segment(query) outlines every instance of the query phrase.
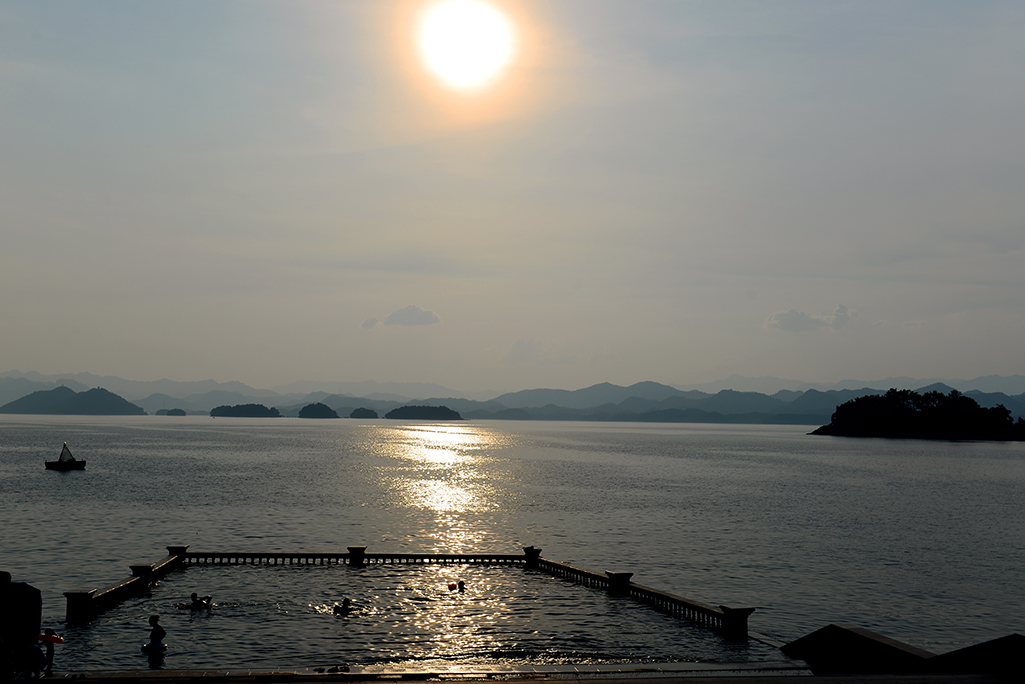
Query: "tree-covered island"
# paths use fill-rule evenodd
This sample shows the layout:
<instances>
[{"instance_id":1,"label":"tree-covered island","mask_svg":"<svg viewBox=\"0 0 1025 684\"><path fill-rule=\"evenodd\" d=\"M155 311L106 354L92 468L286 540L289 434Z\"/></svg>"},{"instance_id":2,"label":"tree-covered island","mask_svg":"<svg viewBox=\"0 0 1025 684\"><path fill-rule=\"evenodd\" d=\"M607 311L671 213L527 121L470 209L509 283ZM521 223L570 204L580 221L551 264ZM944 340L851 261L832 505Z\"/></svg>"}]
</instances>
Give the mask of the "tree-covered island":
<instances>
[{"instance_id":1,"label":"tree-covered island","mask_svg":"<svg viewBox=\"0 0 1025 684\"><path fill-rule=\"evenodd\" d=\"M321 419L334 419L339 418L339 414L335 410L320 402L315 402L305 406L299 411L298 418Z\"/></svg>"},{"instance_id":2,"label":"tree-covered island","mask_svg":"<svg viewBox=\"0 0 1025 684\"><path fill-rule=\"evenodd\" d=\"M385 419L416 420L447 421L463 420L460 414L456 411L444 406L404 406L392 410L385 414Z\"/></svg>"},{"instance_id":3,"label":"tree-covered island","mask_svg":"<svg viewBox=\"0 0 1025 684\"><path fill-rule=\"evenodd\" d=\"M361 407L355 409L349 414L349 418L356 419L376 419L379 417L376 410Z\"/></svg>"},{"instance_id":4,"label":"tree-covered island","mask_svg":"<svg viewBox=\"0 0 1025 684\"><path fill-rule=\"evenodd\" d=\"M242 404L232 406L222 405L210 410L210 417L280 417L280 413L277 408L268 408L262 404Z\"/></svg>"},{"instance_id":5,"label":"tree-covered island","mask_svg":"<svg viewBox=\"0 0 1025 684\"><path fill-rule=\"evenodd\" d=\"M840 405L832 415L830 423L813 431L811 435L957 440L1025 440L1025 420L1014 421L1010 411L1001 404L992 408L983 408L974 400L955 390L946 395L936 391L919 394L910 390L891 389L884 394L862 396Z\"/></svg>"}]
</instances>

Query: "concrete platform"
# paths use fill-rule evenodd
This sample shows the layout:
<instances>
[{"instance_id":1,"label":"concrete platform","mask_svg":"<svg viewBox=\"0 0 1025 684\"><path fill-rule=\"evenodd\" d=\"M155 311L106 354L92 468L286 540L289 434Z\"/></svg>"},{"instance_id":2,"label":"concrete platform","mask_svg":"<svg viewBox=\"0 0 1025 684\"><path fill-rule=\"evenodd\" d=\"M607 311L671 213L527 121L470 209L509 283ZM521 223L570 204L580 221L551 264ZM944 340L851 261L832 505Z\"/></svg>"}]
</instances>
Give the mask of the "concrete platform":
<instances>
[{"instance_id":1,"label":"concrete platform","mask_svg":"<svg viewBox=\"0 0 1025 684\"><path fill-rule=\"evenodd\" d=\"M1008 680L986 675L940 674L896 675L853 675L815 676L800 662L782 661L777 663L672 663L656 664L529 666L496 666L478 667L463 665L448 667L436 665L419 669L406 666L374 666L360 667L330 666L263 671L238 669L226 670L152 670L117 672L89 672L57 674L49 679L73 680L78 684L109 682L116 684L158 684L162 682L216 682L220 684L256 684L286 682L315 684L395 681L478 682L514 681L611 684L618 682L628 684L773 684L784 678L798 678L802 684L1005 684Z\"/></svg>"}]
</instances>

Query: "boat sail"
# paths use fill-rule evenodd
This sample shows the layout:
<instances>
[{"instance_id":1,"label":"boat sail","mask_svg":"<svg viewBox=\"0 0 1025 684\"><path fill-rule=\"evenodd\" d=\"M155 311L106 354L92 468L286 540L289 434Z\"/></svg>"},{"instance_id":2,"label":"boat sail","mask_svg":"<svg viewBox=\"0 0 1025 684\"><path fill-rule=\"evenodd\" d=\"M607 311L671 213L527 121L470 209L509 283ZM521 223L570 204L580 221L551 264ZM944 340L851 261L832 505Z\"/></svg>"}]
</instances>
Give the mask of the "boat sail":
<instances>
[{"instance_id":1,"label":"boat sail","mask_svg":"<svg viewBox=\"0 0 1025 684\"><path fill-rule=\"evenodd\" d=\"M74 458L66 442L64 442L63 447L58 460L54 461L44 461L46 469L62 471L73 470L85 470L86 460L78 460Z\"/></svg>"}]
</instances>

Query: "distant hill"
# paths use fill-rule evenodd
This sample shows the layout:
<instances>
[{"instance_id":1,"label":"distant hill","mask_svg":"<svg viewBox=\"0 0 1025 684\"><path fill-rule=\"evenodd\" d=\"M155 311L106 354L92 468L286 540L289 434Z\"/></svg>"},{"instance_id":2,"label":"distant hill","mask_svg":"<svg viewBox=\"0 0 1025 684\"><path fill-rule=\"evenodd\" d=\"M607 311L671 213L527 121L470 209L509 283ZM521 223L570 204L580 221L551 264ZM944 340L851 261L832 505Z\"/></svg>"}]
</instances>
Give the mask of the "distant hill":
<instances>
[{"instance_id":1,"label":"distant hill","mask_svg":"<svg viewBox=\"0 0 1025 684\"><path fill-rule=\"evenodd\" d=\"M723 390L698 403L696 407L710 412L747 413L773 413L786 411L787 403L781 400L755 392L739 392L732 390Z\"/></svg>"},{"instance_id":2,"label":"distant hill","mask_svg":"<svg viewBox=\"0 0 1025 684\"><path fill-rule=\"evenodd\" d=\"M102 388L95 388L81 393L64 386L48 390L34 391L28 395L0 406L0 413L9 414L69 415L147 415L144 409Z\"/></svg>"},{"instance_id":3,"label":"distant hill","mask_svg":"<svg viewBox=\"0 0 1025 684\"><path fill-rule=\"evenodd\" d=\"M831 390L854 390L865 387L877 388L892 388L896 387L921 388L937 383L956 388L965 393L969 391L977 391L989 393L1004 393L1012 396L1025 393L1025 374L1006 376L983 376L968 380L945 378L915 378L900 376L873 380L855 379L846 379L830 383L797 381L768 376L758 377L751 377L732 375L726 378L706 383L675 384L674 387L681 390L695 390L708 393L713 393L726 389L774 394L782 390L802 392L813 389L825 392Z\"/></svg>"},{"instance_id":4,"label":"distant hill","mask_svg":"<svg viewBox=\"0 0 1025 684\"><path fill-rule=\"evenodd\" d=\"M54 389L58 387L65 386L78 392L86 391L92 387L66 378L58 380L51 380L39 381L21 377L0 377L0 405L3 405L37 391Z\"/></svg>"},{"instance_id":5,"label":"distant hill","mask_svg":"<svg viewBox=\"0 0 1025 684\"><path fill-rule=\"evenodd\" d=\"M569 408L587 408L609 403L618 403L633 397L645 399L660 400L675 396L686 396L688 393L669 386L653 382L642 382L626 387L606 383L602 383L578 390L536 389L503 394L493 400L507 408L524 408L554 405Z\"/></svg>"},{"instance_id":6,"label":"distant hill","mask_svg":"<svg viewBox=\"0 0 1025 684\"><path fill-rule=\"evenodd\" d=\"M155 393L142 399L136 400L133 402L145 409L148 413L159 415L161 410L168 410L171 408L179 408L184 410L189 413L203 414L207 414L210 407L205 407L162 393Z\"/></svg>"},{"instance_id":7,"label":"distant hill","mask_svg":"<svg viewBox=\"0 0 1025 684\"><path fill-rule=\"evenodd\" d=\"M261 404L277 406L282 404L284 397L272 393L246 394L237 391L221 390L214 390L200 394L189 394L183 398L183 404L197 406L213 406L247 404Z\"/></svg>"},{"instance_id":8,"label":"distant hill","mask_svg":"<svg viewBox=\"0 0 1025 684\"><path fill-rule=\"evenodd\" d=\"M288 395L312 395L318 393L326 396L330 394L377 398L389 400L406 401L413 399L421 400L434 396L450 396L467 399L484 401L496 395L496 392L461 392L433 383L410 383L366 381L358 382L324 381L301 381L274 386L273 391Z\"/></svg>"},{"instance_id":9,"label":"distant hill","mask_svg":"<svg viewBox=\"0 0 1025 684\"><path fill-rule=\"evenodd\" d=\"M275 406L282 416L295 417L310 403L322 403L343 417L362 407L381 415L407 405L446 406L466 418L477 420L550 420L766 423L819 425L827 423L838 406L859 396L883 394L892 387L947 393L954 388L975 399L983 407L1005 406L1016 417L1025 417L1025 375L1010 376L988 376L974 381L890 379L876 383L845 381L828 386L792 382L769 377L751 378L736 376L704 387L725 383L736 385L707 391L677 387L655 382L640 382L626 387L604 382L577 390L539 388L503 394L493 399L473 399L437 385L408 383L300 383L278 386L275 390L322 386L306 395L254 389L241 383L156 381L150 382L118 381L133 390L171 389L169 393L158 391L130 400L150 413L177 408L205 416L214 407L256 404ZM0 373L0 397L9 402L35 391L52 389L64 384L73 389L82 389L72 377L13 372ZM446 393L409 397L400 392L424 392L441 389ZM325 388L344 389L346 393L326 393ZM368 391L360 396L347 393L357 388ZM74 378L99 378L88 374L74 374Z\"/></svg>"},{"instance_id":10,"label":"distant hill","mask_svg":"<svg viewBox=\"0 0 1025 684\"><path fill-rule=\"evenodd\" d=\"M856 390L834 390L822 391L810 389L788 402L788 410L797 413L816 413L830 415L838 406L859 396L884 394L884 390L873 389L866 387Z\"/></svg>"},{"instance_id":11,"label":"distant hill","mask_svg":"<svg viewBox=\"0 0 1025 684\"><path fill-rule=\"evenodd\" d=\"M990 408L1002 405L1011 411L1012 415L1019 417L1025 417L1025 394L1016 396L1010 396L1001 392L984 393L979 391L975 390L963 393L973 399L983 407Z\"/></svg>"},{"instance_id":12,"label":"distant hill","mask_svg":"<svg viewBox=\"0 0 1025 684\"><path fill-rule=\"evenodd\" d=\"M218 390L235 391L247 396L259 394L258 391L240 382L232 382L222 383L211 380L197 381L176 381L165 379L150 381L140 381L128 380L114 376L100 376L89 373L70 373L58 375L44 375L34 372L23 373L7 372L0 375L0 379L20 378L36 382L49 382L62 379L70 386L75 383L88 387L102 386L120 395L138 399L156 393L161 393L178 397Z\"/></svg>"}]
</instances>

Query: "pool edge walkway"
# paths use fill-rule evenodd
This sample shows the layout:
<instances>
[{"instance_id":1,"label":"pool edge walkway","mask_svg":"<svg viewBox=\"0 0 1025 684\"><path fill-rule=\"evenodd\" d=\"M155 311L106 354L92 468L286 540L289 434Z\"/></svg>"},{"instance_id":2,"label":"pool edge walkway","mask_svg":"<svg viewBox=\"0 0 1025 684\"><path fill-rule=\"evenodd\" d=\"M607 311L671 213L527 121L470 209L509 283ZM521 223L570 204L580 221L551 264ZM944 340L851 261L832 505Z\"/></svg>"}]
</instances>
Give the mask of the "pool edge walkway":
<instances>
[{"instance_id":1,"label":"pool edge walkway","mask_svg":"<svg viewBox=\"0 0 1025 684\"><path fill-rule=\"evenodd\" d=\"M405 666L329 666L272 670L218 669L121 671L115 672L94 671L60 674L45 679L73 680L78 684L109 682L117 684L154 684L159 681L190 682L215 681L219 684L256 684L278 682L307 682L342 683L396 681L483 682L527 680L531 682L579 682L642 684L723 684L726 679L732 684L766 684L784 678L799 678L802 684L1000 684L1009 681L992 675L970 674L828 675L815 675L799 661L750 663L665 663L610 665L484 666L435 666L416 668Z\"/></svg>"}]
</instances>

